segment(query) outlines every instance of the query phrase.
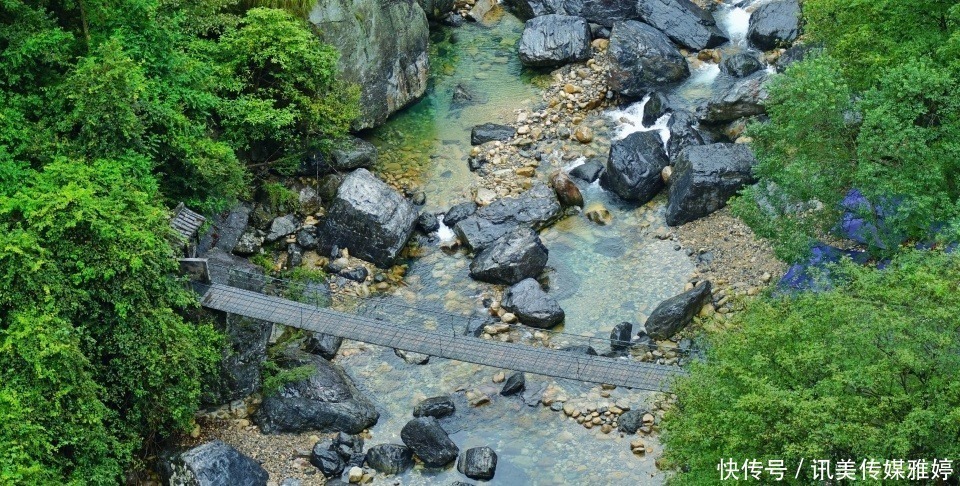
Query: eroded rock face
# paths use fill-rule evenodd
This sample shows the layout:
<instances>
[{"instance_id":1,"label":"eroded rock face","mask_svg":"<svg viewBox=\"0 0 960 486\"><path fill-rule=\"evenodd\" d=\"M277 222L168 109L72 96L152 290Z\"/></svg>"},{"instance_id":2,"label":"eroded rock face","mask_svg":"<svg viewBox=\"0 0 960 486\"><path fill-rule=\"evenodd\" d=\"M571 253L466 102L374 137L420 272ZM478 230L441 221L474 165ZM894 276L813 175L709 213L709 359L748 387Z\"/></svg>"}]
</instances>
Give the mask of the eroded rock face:
<instances>
[{"instance_id":1,"label":"eroded rock face","mask_svg":"<svg viewBox=\"0 0 960 486\"><path fill-rule=\"evenodd\" d=\"M712 14L688 0L638 0L637 5L637 12L640 19L664 33L680 45L696 50L716 47L729 40L717 26Z\"/></svg>"},{"instance_id":2,"label":"eroded rock face","mask_svg":"<svg viewBox=\"0 0 960 486\"><path fill-rule=\"evenodd\" d=\"M306 361L316 369L309 377L283 385L277 392L267 394L253 418L263 433L303 432L313 430L325 432L344 432L356 434L376 423L380 416L372 403L359 392L345 372L338 366L318 357L311 357Z\"/></svg>"},{"instance_id":3,"label":"eroded rock face","mask_svg":"<svg viewBox=\"0 0 960 486\"><path fill-rule=\"evenodd\" d=\"M413 412L413 417L419 417L430 416L439 419L453 414L457 410L451 396L444 396L426 398L416 405Z\"/></svg>"},{"instance_id":4,"label":"eroded rock face","mask_svg":"<svg viewBox=\"0 0 960 486\"><path fill-rule=\"evenodd\" d=\"M321 238L320 248L324 254L330 254L334 247L348 248L352 255L382 267L390 266L411 236L418 214L416 208L400 194L364 169L359 169L349 175L339 187L336 198L330 208L323 228L320 232Z\"/></svg>"},{"instance_id":5,"label":"eroded rock face","mask_svg":"<svg viewBox=\"0 0 960 486\"><path fill-rule=\"evenodd\" d=\"M600 179L600 183L604 188L613 192L623 199L643 204L655 197L665 186L660 173L670 162L663 148L663 142L658 131L634 132L611 145L608 164Z\"/></svg>"},{"instance_id":6,"label":"eroded rock face","mask_svg":"<svg viewBox=\"0 0 960 486\"><path fill-rule=\"evenodd\" d=\"M751 171L757 160L747 144L729 144L719 143L713 144L687 147L678 155L671 180L669 191L669 199L666 211L666 221L670 226L675 226L699 219L724 207L728 199L739 191L742 187L755 181Z\"/></svg>"},{"instance_id":7,"label":"eroded rock face","mask_svg":"<svg viewBox=\"0 0 960 486\"><path fill-rule=\"evenodd\" d=\"M790 44L799 36L799 24L801 13L798 0L773 0L759 6L750 16L748 35L749 41L762 50L768 50Z\"/></svg>"},{"instance_id":8,"label":"eroded rock face","mask_svg":"<svg viewBox=\"0 0 960 486\"><path fill-rule=\"evenodd\" d=\"M668 142L668 155L673 161L683 148L692 145L701 145L705 143L705 139L698 128L698 120L693 114L688 111L677 111L672 113L667 125L670 135Z\"/></svg>"},{"instance_id":9,"label":"eroded rock face","mask_svg":"<svg viewBox=\"0 0 960 486\"><path fill-rule=\"evenodd\" d=\"M167 478L167 484L178 486L259 486L266 485L269 478L268 473L253 459L242 454L234 448L218 440L202 444L175 457L163 466L164 474Z\"/></svg>"},{"instance_id":10,"label":"eroded rock face","mask_svg":"<svg viewBox=\"0 0 960 486\"><path fill-rule=\"evenodd\" d=\"M660 340L669 338L687 326L704 305L709 302L712 294L710 282L704 282L690 290L661 302L648 318L645 324L645 331L651 338Z\"/></svg>"},{"instance_id":11,"label":"eroded rock face","mask_svg":"<svg viewBox=\"0 0 960 486\"><path fill-rule=\"evenodd\" d=\"M546 265L548 258L548 250L542 243L534 230L524 227L518 227L494 242L476 255L469 268L471 277L477 280L497 284L511 285L527 278L535 277L541 273Z\"/></svg>"},{"instance_id":12,"label":"eroded rock face","mask_svg":"<svg viewBox=\"0 0 960 486\"><path fill-rule=\"evenodd\" d=\"M423 95L428 81L428 19L420 4L412 0L377 1L373 0L323 0L314 4L309 16L310 22L316 26L322 40L337 47L340 53L339 76L342 81L359 85L361 89L361 115L355 123L354 129L375 127L386 121L387 117Z\"/></svg>"},{"instance_id":13,"label":"eroded rock face","mask_svg":"<svg viewBox=\"0 0 960 486\"><path fill-rule=\"evenodd\" d=\"M635 21L626 21L613 24L608 51L611 62L611 68L608 81L611 88L625 96L639 98L659 87L679 82L689 77L690 71L686 60L666 35L649 25Z\"/></svg>"},{"instance_id":14,"label":"eroded rock face","mask_svg":"<svg viewBox=\"0 0 960 486\"><path fill-rule=\"evenodd\" d=\"M587 21L580 17L552 14L531 19L527 21L519 44L519 56L522 63L528 66L542 67L559 66L570 62L583 61L590 57L590 33Z\"/></svg>"}]
</instances>

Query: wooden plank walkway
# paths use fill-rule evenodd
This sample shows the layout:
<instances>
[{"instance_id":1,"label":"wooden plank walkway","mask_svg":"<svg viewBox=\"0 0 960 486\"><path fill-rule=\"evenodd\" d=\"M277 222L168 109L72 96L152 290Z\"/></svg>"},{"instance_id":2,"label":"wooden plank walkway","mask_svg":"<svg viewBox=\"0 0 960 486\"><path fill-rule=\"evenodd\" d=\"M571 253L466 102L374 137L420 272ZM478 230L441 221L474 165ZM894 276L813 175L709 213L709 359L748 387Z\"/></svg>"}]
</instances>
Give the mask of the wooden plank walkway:
<instances>
[{"instance_id":1,"label":"wooden plank walkway","mask_svg":"<svg viewBox=\"0 0 960 486\"><path fill-rule=\"evenodd\" d=\"M434 331L362 317L221 284L212 284L202 297L201 304L207 308L367 343L461 361L548 376L597 383L604 383L653 391L667 391L674 377L684 373L680 367L640 362L635 360L592 356L521 344L507 343Z\"/></svg>"}]
</instances>

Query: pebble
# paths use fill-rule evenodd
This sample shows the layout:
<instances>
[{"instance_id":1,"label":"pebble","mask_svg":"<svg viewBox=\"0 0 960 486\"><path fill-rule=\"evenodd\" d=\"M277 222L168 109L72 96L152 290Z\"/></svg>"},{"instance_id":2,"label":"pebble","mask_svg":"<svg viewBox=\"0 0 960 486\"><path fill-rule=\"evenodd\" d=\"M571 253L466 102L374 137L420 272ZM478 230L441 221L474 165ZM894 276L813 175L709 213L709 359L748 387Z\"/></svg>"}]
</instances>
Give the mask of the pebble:
<instances>
[{"instance_id":1,"label":"pebble","mask_svg":"<svg viewBox=\"0 0 960 486\"><path fill-rule=\"evenodd\" d=\"M358 483L362 480L363 476L363 470L359 467L353 466L355 467L351 467L348 473L348 479L350 483Z\"/></svg>"},{"instance_id":2,"label":"pebble","mask_svg":"<svg viewBox=\"0 0 960 486\"><path fill-rule=\"evenodd\" d=\"M492 379L493 383L501 383L505 381L505 373L501 371L494 375Z\"/></svg>"},{"instance_id":3,"label":"pebble","mask_svg":"<svg viewBox=\"0 0 960 486\"><path fill-rule=\"evenodd\" d=\"M501 316L501 320L505 323L510 324L517 322L517 318L515 314L507 312Z\"/></svg>"}]
</instances>

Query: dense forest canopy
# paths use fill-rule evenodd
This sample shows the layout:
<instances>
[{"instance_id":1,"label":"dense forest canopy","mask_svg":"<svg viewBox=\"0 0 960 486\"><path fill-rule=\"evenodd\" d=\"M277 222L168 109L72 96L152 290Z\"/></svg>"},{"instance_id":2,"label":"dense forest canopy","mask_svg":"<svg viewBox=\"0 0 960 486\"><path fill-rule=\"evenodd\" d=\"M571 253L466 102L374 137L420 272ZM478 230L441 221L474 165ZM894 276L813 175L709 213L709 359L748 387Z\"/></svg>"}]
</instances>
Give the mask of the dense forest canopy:
<instances>
[{"instance_id":1,"label":"dense forest canopy","mask_svg":"<svg viewBox=\"0 0 960 486\"><path fill-rule=\"evenodd\" d=\"M282 10L238 7L226 1L131 0L1 1L0 8L0 326L0 483L117 483L146 444L188 425L199 402L201 377L220 360L219 337L210 325L185 318L194 301L178 280L170 243L167 208L180 199L205 210L219 208L246 193L254 170L283 169L297 162L305 149L328 149L346 130L357 109L357 89L334 81L337 52L317 41L305 22Z\"/></svg>"}]
</instances>

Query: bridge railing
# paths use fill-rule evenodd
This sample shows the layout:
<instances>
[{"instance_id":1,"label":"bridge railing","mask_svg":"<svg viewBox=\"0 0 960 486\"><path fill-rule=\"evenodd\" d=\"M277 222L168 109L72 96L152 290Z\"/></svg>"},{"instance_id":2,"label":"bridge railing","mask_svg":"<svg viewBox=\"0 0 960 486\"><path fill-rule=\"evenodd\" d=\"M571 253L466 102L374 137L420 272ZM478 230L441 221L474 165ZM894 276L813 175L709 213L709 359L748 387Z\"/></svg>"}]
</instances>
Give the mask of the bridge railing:
<instances>
[{"instance_id":1,"label":"bridge railing","mask_svg":"<svg viewBox=\"0 0 960 486\"><path fill-rule=\"evenodd\" d=\"M209 260L209 270L212 282L283 298L321 308L327 308L375 320L389 322L445 334L455 338L469 336L507 343L521 342L535 348L565 349L579 347L579 353L589 348L602 355L637 359L663 363L674 357L678 366L691 359L691 351L677 346L660 346L613 340L607 337L591 336L534 328L518 324L510 326L510 331L494 334L484 334L484 328L500 323L486 308L479 306L466 313L457 313L426 303L411 304L401 301L399 297L384 294L362 297L341 292L331 292L326 282L301 281L274 277L255 269L246 269Z\"/></svg>"}]
</instances>

